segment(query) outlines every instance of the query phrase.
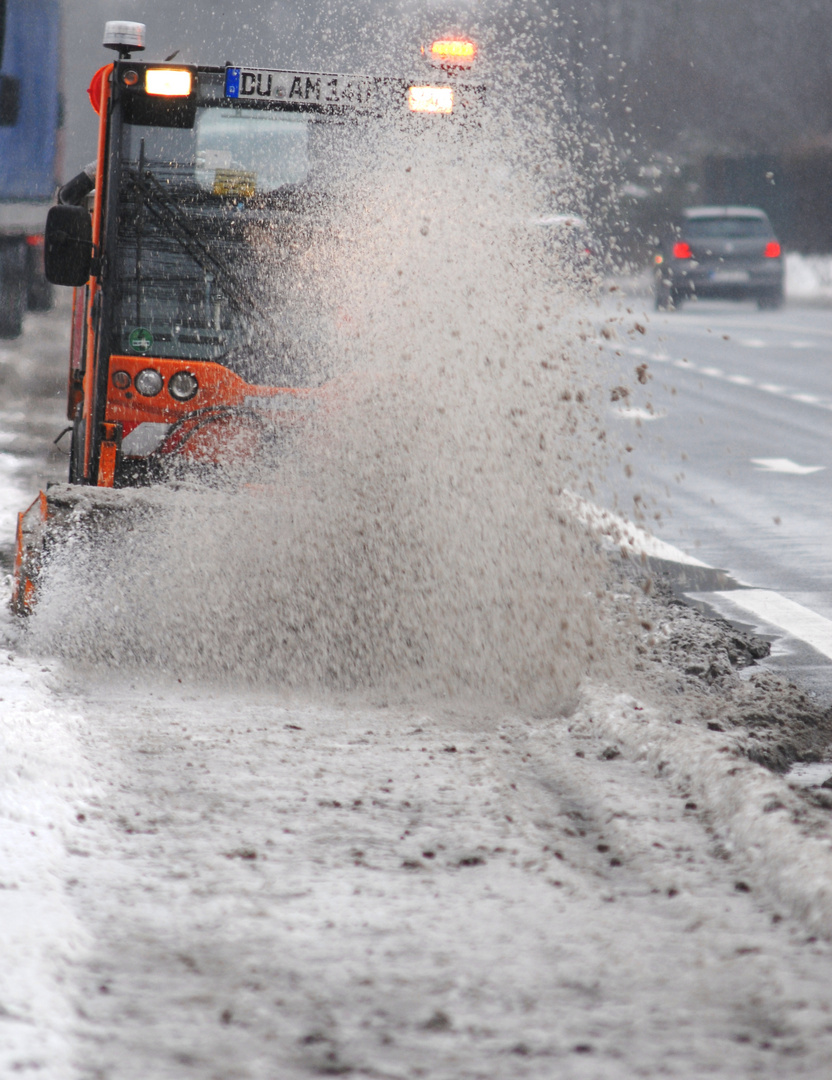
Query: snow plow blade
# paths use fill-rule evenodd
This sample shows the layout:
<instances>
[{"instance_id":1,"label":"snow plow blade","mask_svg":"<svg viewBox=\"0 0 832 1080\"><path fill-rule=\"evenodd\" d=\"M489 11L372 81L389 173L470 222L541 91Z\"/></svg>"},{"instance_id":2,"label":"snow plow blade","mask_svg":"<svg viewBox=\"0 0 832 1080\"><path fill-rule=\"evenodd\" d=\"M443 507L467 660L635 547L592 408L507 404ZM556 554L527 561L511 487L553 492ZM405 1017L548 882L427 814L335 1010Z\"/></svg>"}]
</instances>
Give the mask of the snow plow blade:
<instances>
[{"instance_id":1,"label":"snow plow blade","mask_svg":"<svg viewBox=\"0 0 832 1080\"><path fill-rule=\"evenodd\" d=\"M30 614L34 603L37 584L41 570L45 534L49 515L47 497L41 490L37 497L26 510L18 514L16 537L16 548L13 577L13 589L10 606L14 613L19 615Z\"/></svg>"},{"instance_id":2,"label":"snow plow blade","mask_svg":"<svg viewBox=\"0 0 832 1080\"><path fill-rule=\"evenodd\" d=\"M37 602L44 573L53 554L72 540L94 545L97 537L117 519L123 520L127 511L142 513L159 507L160 495L152 489L116 489L66 484L53 484L39 494L29 507L18 516L11 609L14 614L24 616L31 614Z\"/></svg>"}]
</instances>

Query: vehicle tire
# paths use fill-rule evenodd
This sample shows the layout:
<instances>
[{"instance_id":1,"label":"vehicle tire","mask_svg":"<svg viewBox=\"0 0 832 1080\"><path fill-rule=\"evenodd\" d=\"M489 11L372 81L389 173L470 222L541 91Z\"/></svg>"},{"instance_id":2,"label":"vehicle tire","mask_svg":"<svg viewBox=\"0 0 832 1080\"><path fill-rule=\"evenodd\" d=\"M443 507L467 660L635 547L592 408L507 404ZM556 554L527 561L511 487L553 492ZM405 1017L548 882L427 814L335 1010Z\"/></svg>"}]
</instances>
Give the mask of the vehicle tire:
<instances>
[{"instance_id":1,"label":"vehicle tire","mask_svg":"<svg viewBox=\"0 0 832 1080\"><path fill-rule=\"evenodd\" d=\"M778 289L769 293L763 294L758 298L757 303L758 309L763 310L775 310L781 308L784 303L784 295L782 289Z\"/></svg>"},{"instance_id":2,"label":"vehicle tire","mask_svg":"<svg viewBox=\"0 0 832 1080\"><path fill-rule=\"evenodd\" d=\"M30 311L42 312L51 310L54 303L54 292L52 284L41 274L29 279L27 295L27 306Z\"/></svg>"},{"instance_id":3,"label":"vehicle tire","mask_svg":"<svg viewBox=\"0 0 832 1080\"><path fill-rule=\"evenodd\" d=\"M43 244L27 245L27 304L28 310L41 312L51 310L54 302L54 294L53 287L45 275L43 252Z\"/></svg>"},{"instance_id":4,"label":"vehicle tire","mask_svg":"<svg viewBox=\"0 0 832 1080\"><path fill-rule=\"evenodd\" d=\"M0 338L16 338L22 333L24 316L26 305L26 286L25 271L26 253L24 244L15 242L0 246Z\"/></svg>"},{"instance_id":5,"label":"vehicle tire","mask_svg":"<svg viewBox=\"0 0 832 1080\"><path fill-rule=\"evenodd\" d=\"M667 311L672 310L673 305L672 300L672 293L669 287L658 279L654 285L654 306L656 311Z\"/></svg>"}]
</instances>

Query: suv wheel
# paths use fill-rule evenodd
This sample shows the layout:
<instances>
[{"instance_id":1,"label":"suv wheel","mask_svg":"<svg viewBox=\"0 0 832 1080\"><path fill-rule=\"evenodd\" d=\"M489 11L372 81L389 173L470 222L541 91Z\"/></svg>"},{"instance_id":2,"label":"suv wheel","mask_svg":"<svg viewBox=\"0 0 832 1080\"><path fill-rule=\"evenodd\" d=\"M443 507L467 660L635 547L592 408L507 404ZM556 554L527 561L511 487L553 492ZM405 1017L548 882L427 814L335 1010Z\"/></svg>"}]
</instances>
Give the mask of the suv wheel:
<instances>
[{"instance_id":1,"label":"suv wheel","mask_svg":"<svg viewBox=\"0 0 832 1080\"><path fill-rule=\"evenodd\" d=\"M781 308L784 303L784 295L782 289L778 289L771 292L763 294L758 298L757 305L760 310L775 310Z\"/></svg>"},{"instance_id":2,"label":"suv wheel","mask_svg":"<svg viewBox=\"0 0 832 1080\"><path fill-rule=\"evenodd\" d=\"M656 311L671 311L679 309L682 305L682 296L675 290L663 285L657 285L654 294L654 303Z\"/></svg>"}]
</instances>

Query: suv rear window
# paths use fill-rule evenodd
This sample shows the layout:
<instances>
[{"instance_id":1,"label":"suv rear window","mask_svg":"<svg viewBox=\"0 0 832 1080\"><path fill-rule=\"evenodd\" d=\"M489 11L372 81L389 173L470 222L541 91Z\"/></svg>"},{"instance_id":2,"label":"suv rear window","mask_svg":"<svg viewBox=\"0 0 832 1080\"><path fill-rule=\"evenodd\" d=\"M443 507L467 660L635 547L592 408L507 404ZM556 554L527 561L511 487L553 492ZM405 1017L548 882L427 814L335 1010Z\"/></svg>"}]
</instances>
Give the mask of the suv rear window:
<instances>
[{"instance_id":1,"label":"suv rear window","mask_svg":"<svg viewBox=\"0 0 832 1080\"><path fill-rule=\"evenodd\" d=\"M682 224L682 233L686 238L695 240L708 238L745 239L765 238L773 235L771 226L766 219L751 217L730 217L720 216L689 219Z\"/></svg>"}]
</instances>

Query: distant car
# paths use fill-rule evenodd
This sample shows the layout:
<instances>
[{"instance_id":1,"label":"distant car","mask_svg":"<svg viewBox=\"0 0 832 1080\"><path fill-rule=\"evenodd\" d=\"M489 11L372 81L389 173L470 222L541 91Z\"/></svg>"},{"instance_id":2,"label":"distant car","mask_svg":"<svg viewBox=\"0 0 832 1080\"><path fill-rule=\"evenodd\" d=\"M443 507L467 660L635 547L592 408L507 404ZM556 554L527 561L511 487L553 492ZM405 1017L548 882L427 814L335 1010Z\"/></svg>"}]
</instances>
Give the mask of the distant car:
<instances>
[{"instance_id":1,"label":"distant car","mask_svg":"<svg viewBox=\"0 0 832 1080\"><path fill-rule=\"evenodd\" d=\"M702 206L685 210L680 221L665 239L655 257L654 276L654 295L657 310L679 307L684 300L692 297L740 300L755 299L760 309L781 307L784 298L783 283L784 274L781 248L767 215L760 209L741 206Z\"/></svg>"}]
</instances>

